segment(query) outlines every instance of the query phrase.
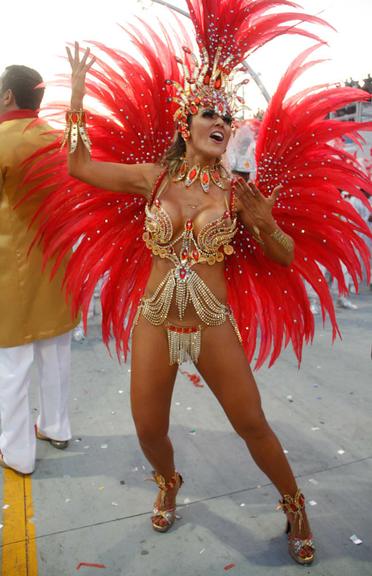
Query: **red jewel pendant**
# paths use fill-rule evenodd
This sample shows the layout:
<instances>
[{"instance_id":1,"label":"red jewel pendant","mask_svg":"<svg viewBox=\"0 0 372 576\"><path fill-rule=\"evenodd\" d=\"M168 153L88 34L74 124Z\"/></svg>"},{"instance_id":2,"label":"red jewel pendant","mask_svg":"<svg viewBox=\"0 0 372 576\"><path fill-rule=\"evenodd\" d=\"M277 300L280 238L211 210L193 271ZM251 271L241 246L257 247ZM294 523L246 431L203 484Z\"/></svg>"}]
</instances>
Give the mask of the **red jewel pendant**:
<instances>
[{"instance_id":1,"label":"red jewel pendant","mask_svg":"<svg viewBox=\"0 0 372 576\"><path fill-rule=\"evenodd\" d=\"M185 230L187 231L191 231L193 229L193 225L192 220L188 219L185 224Z\"/></svg>"},{"instance_id":2,"label":"red jewel pendant","mask_svg":"<svg viewBox=\"0 0 372 576\"><path fill-rule=\"evenodd\" d=\"M185 248L183 251L182 249L181 256L181 260L184 261L188 259L188 252Z\"/></svg>"},{"instance_id":3,"label":"red jewel pendant","mask_svg":"<svg viewBox=\"0 0 372 576\"><path fill-rule=\"evenodd\" d=\"M192 257L195 262L198 262L199 258L199 254L198 249L197 251L196 249L192 251Z\"/></svg>"},{"instance_id":4,"label":"red jewel pendant","mask_svg":"<svg viewBox=\"0 0 372 576\"><path fill-rule=\"evenodd\" d=\"M207 193L209 192L210 182L210 177L209 166L205 166L201 171L200 180L203 191L203 192Z\"/></svg>"},{"instance_id":5,"label":"red jewel pendant","mask_svg":"<svg viewBox=\"0 0 372 576\"><path fill-rule=\"evenodd\" d=\"M179 276L181 280L184 280L185 278L187 273L186 268L184 268L182 267L179 272Z\"/></svg>"},{"instance_id":6,"label":"red jewel pendant","mask_svg":"<svg viewBox=\"0 0 372 576\"><path fill-rule=\"evenodd\" d=\"M179 169L178 173L174 179L175 182L178 182L184 179L187 171L188 165L186 160L183 160L183 161Z\"/></svg>"},{"instance_id":7,"label":"red jewel pendant","mask_svg":"<svg viewBox=\"0 0 372 576\"><path fill-rule=\"evenodd\" d=\"M196 165L192 167L187 174L185 182L185 186L188 187L192 185L195 182L199 175L200 170L200 166L198 165Z\"/></svg>"},{"instance_id":8,"label":"red jewel pendant","mask_svg":"<svg viewBox=\"0 0 372 576\"><path fill-rule=\"evenodd\" d=\"M216 167L214 167L210 172L212 181L216 184L219 188L224 189L224 185L222 179L219 169Z\"/></svg>"}]
</instances>

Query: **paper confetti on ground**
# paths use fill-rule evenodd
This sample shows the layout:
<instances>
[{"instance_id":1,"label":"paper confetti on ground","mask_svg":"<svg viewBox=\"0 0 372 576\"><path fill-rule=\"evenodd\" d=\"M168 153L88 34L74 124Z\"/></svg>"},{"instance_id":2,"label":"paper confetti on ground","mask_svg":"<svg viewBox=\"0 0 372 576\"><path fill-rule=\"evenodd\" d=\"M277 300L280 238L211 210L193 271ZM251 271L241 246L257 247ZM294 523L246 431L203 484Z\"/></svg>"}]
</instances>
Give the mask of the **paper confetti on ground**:
<instances>
[{"instance_id":1,"label":"paper confetti on ground","mask_svg":"<svg viewBox=\"0 0 372 576\"><path fill-rule=\"evenodd\" d=\"M201 379L200 376L194 373L190 373L186 371L182 370L180 370L183 375L187 376L188 379L192 382L195 387L204 387L204 384L201 383Z\"/></svg>"},{"instance_id":2,"label":"paper confetti on ground","mask_svg":"<svg viewBox=\"0 0 372 576\"><path fill-rule=\"evenodd\" d=\"M312 478L311 479L310 477L309 482L315 485L318 484L318 481Z\"/></svg>"},{"instance_id":3,"label":"paper confetti on ground","mask_svg":"<svg viewBox=\"0 0 372 576\"><path fill-rule=\"evenodd\" d=\"M307 503L309 503L309 505L313 506L317 505L317 502L313 500L311 500Z\"/></svg>"},{"instance_id":4,"label":"paper confetti on ground","mask_svg":"<svg viewBox=\"0 0 372 576\"><path fill-rule=\"evenodd\" d=\"M364 542L360 539L354 534L350 537L350 539L354 544L358 545L363 543Z\"/></svg>"},{"instance_id":5,"label":"paper confetti on ground","mask_svg":"<svg viewBox=\"0 0 372 576\"><path fill-rule=\"evenodd\" d=\"M234 563L233 563L226 565L224 568L225 571L229 571L230 570L236 566Z\"/></svg>"},{"instance_id":6,"label":"paper confetti on ground","mask_svg":"<svg viewBox=\"0 0 372 576\"><path fill-rule=\"evenodd\" d=\"M346 452L342 449L341 449L336 452L341 455L342 455Z\"/></svg>"}]
</instances>

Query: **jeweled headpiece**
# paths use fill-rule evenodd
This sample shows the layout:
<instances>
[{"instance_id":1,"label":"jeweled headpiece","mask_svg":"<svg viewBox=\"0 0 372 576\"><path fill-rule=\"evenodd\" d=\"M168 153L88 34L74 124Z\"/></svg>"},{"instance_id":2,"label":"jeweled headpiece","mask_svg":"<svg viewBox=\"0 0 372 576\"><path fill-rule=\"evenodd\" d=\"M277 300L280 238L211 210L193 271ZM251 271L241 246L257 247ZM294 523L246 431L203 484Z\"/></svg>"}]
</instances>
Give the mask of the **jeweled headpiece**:
<instances>
[{"instance_id":1,"label":"jeweled headpiece","mask_svg":"<svg viewBox=\"0 0 372 576\"><path fill-rule=\"evenodd\" d=\"M308 22L326 24L322 19L298 12L269 13L271 8L286 7L298 8L298 5L288 0L202 0L186 0L191 18L195 29L199 55L195 55L189 47L183 47L184 58L175 58L182 68L184 79L182 84L170 79L166 82L175 89L170 99L178 105L174 117L178 129L184 134L188 133L187 116L197 114L199 107L214 109L221 116L229 115L233 118L245 107L243 99L238 94L240 87L250 81L246 76L248 69L243 63L246 57L258 48L277 36L290 33L299 34L321 41L317 36L298 27L297 22ZM241 79L241 73L245 73L245 77Z\"/></svg>"},{"instance_id":2,"label":"jeweled headpiece","mask_svg":"<svg viewBox=\"0 0 372 576\"><path fill-rule=\"evenodd\" d=\"M246 77L240 82L236 82L235 79L238 72L248 72L247 68L242 66L233 73L227 71L227 62L221 64L220 59L222 49L218 49L213 63L210 65L208 51L203 47L201 51L201 63L188 47L183 47L185 55L189 55L195 65L192 71L186 62L177 57L177 62L181 65L184 71L184 86L170 79L167 84L173 84L177 94L171 99L179 105L174 117L181 132L187 131L187 117L198 113L199 107L211 109L221 116L228 116L234 118L244 106L244 101L238 94L239 88L250 81Z\"/></svg>"}]
</instances>

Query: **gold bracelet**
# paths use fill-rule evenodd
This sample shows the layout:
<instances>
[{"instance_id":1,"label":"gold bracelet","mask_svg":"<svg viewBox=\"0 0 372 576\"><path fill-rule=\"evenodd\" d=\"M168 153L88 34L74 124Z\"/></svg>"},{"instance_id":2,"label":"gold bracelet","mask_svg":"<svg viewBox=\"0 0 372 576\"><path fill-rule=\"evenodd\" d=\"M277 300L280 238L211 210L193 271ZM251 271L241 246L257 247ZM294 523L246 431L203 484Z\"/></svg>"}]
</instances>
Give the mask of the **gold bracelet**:
<instances>
[{"instance_id":1,"label":"gold bracelet","mask_svg":"<svg viewBox=\"0 0 372 576\"><path fill-rule=\"evenodd\" d=\"M89 152L91 152L91 143L86 128L86 113L81 109L77 111L73 110L66 111L66 126L61 147L62 149L68 141L69 142L70 154L74 153L77 147L78 143L79 134L84 145Z\"/></svg>"},{"instance_id":2,"label":"gold bracelet","mask_svg":"<svg viewBox=\"0 0 372 576\"><path fill-rule=\"evenodd\" d=\"M277 228L268 236L277 242L279 244L288 252L292 252L293 248L293 240L283 232L280 228Z\"/></svg>"}]
</instances>

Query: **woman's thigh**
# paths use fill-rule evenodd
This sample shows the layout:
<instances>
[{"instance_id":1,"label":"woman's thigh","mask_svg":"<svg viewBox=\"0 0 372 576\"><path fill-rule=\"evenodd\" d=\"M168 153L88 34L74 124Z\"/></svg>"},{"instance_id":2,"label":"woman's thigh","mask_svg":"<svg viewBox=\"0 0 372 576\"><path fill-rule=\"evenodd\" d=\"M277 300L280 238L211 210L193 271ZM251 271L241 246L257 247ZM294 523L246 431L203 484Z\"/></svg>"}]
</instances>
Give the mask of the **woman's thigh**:
<instances>
[{"instance_id":1,"label":"woman's thigh","mask_svg":"<svg viewBox=\"0 0 372 576\"><path fill-rule=\"evenodd\" d=\"M206 328L203 332L200 358L196 366L210 388L217 398L234 428L240 435L245 436L261 427L266 421L262 411L260 395L253 375L243 349L230 322L228 321L220 326Z\"/></svg>"},{"instance_id":2,"label":"woman's thigh","mask_svg":"<svg viewBox=\"0 0 372 576\"><path fill-rule=\"evenodd\" d=\"M167 334L163 326L154 326L141 316L133 331L132 340L131 369L131 404L133 417L138 431L150 434L154 431L159 434L167 432L169 424L169 416L172 394L177 373L177 365L169 366L169 356Z\"/></svg>"}]
</instances>

